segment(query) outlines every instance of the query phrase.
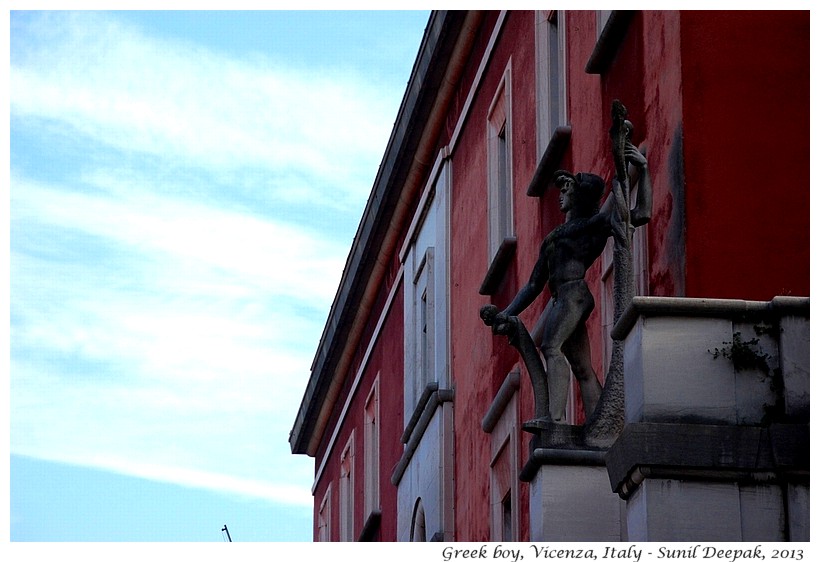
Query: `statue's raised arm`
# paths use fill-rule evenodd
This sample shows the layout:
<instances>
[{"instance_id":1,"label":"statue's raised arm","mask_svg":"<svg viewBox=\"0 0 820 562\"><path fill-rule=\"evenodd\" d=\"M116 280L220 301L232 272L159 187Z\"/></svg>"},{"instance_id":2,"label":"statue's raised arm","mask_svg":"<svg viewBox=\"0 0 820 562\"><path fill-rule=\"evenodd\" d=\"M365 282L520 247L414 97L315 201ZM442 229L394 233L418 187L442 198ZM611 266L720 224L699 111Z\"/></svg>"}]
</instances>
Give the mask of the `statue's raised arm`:
<instances>
[{"instance_id":1,"label":"statue's raised arm","mask_svg":"<svg viewBox=\"0 0 820 562\"><path fill-rule=\"evenodd\" d=\"M635 227L641 226L647 224L651 217L653 201L652 196L652 189L647 159L633 144L629 143L625 147L625 156L628 162L634 166L638 172L636 200L635 206L630 213L630 222Z\"/></svg>"},{"instance_id":2,"label":"statue's raised arm","mask_svg":"<svg viewBox=\"0 0 820 562\"><path fill-rule=\"evenodd\" d=\"M652 189L646 156L631 142L632 123L625 119L624 124L627 131L626 139L623 144L623 160L625 165L632 165L637 175L636 196L636 203L629 213L629 221L634 228L647 224L651 217L653 201L652 196ZM628 174L622 181L616 172L616 176L613 180L613 187L601 208L601 214L611 218L614 213L625 213L627 207L628 185Z\"/></svg>"}]
</instances>

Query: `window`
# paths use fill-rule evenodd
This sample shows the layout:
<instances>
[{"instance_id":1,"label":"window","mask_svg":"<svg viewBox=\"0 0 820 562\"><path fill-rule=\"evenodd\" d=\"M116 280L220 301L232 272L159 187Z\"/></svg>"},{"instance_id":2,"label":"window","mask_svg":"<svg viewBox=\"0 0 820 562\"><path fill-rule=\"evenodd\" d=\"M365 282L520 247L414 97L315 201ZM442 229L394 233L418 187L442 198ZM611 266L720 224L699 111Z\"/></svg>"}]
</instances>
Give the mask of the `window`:
<instances>
[{"instance_id":1,"label":"window","mask_svg":"<svg viewBox=\"0 0 820 562\"><path fill-rule=\"evenodd\" d=\"M491 541L513 541L512 493L511 454L512 448L509 434L493 460L491 467L491 515L492 519L491 530Z\"/></svg>"},{"instance_id":2,"label":"window","mask_svg":"<svg viewBox=\"0 0 820 562\"><path fill-rule=\"evenodd\" d=\"M321 502L318 513L317 520L317 542L327 542L331 541L331 497L332 483L330 483Z\"/></svg>"},{"instance_id":3,"label":"window","mask_svg":"<svg viewBox=\"0 0 820 562\"><path fill-rule=\"evenodd\" d=\"M549 11L539 10L536 14L536 66L537 88L537 147L539 156L545 151L557 127L567 125L566 82L566 28L564 11L553 10Z\"/></svg>"},{"instance_id":4,"label":"window","mask_svg":"<svg viewBox=\"0 0 820 562\"><path fill-rule=\"evenodd\" d=\"M365 403L364 422L364 518L368 517L370 513L380 509L379 488L379 378L378 375L375 380Z\"/></svg>"},{"instance_id":5,"label":"window","mask_svg":"<svg viewBox=\"0 0 820 562\"><path fill-rule=\"evenodd\" d=\"M511 490L508 490L502 501L501 509L502 513L502 517L501 542L509 542L517 540L513 534L512 521L512 503Z\"/></svg>"},{"instance_id":6,"label":"window","mask_svg":"<svg viewBox=\"0 0 820 562\"><path fill-rule=\"evenodd\" d=\"M431 338L428 334L428 322L429 310L432 300L428 301L427 295L428 293L427 289L430 284L428 281L432 271L432 267L426 267L428 263L432 264L433 249L431 248L427 251L425 267L428 279L421 285L419 305L418 342L419 340L419 371L422 375L422 379L428 379L430 371L430 361L429 345Z\"/></svg>"},{"instance_id":7,"label":"window","mask_svg":"<svg viewBox=\"0 0 820 562\"><path fill-rule=\"evenodd\" d=\"M428 247L421 256L421 261L412 279L413 291L413 360L414 383L412 391L412 406L416 403L421 396L427 383L436 380L433 374L434 364L435 325L433 321L435 311L434 258L436 250L432 247Z\"/></svg>"},{"instance_id":8,"label":"window","mask_svg":"<svg viewBox=\"0 0 820 562\"><path fill-rule=\"evenodd\" d=\"M449 216L450 162L443 150L433 168L437 171L430 177L410 227L408 236L400 252L404 274L404 422L408 425L428 383L438 382L441 388L447 388L449 383L447 349L449 345L448 332L448 283Z\"/></svg>"},{"instance_id":9,"label":"window","mask_svg":"<svg viewBox=\"0 0 820 562\"><path fill-rule=\"evenodd\" d=\"M506 238L510 238L514 235L512 200L512 137L510 95L510 83L511 69L509 63L495 95L487 118L488 158L488 175L489 253L488 264L492 262Z\"/></svg>"},{"instance_id":10,"label":"window","mask_svg":"<svg viewBox=\"0 0 820 562\"><path fill-rule=\"evenodd\" d=\"M426 527L425 514L421 499L422 498L417 498L417 499L412 520L411 539L412 542L426 542Z\"/></svg>"},{"instance_id":11,"label":"window","mask_svg":"<svg viewBox=\"0 0 820 562\"><path fill-rule=\"evenodd\" d=\"M490 541L519 541L519 492L518 488L519 458L519 443L520 431L518 425L518 392L517 390L507 393L501 391L494 402L506 400L503 412L491 428L492 458L490 466Z\"/></svg>"},{"instance_id":12,"label":"window","mask_svg":"<svg viewBox=\"0 0 820 562\"><path fill-rule=\"evenodd\" d=\"M354 434L352 433L344 449L340 459L340 476L339 491L340 513L339 529L340 531L340 541L354 541L354 535Z\"/></svg>"}]
</instances>

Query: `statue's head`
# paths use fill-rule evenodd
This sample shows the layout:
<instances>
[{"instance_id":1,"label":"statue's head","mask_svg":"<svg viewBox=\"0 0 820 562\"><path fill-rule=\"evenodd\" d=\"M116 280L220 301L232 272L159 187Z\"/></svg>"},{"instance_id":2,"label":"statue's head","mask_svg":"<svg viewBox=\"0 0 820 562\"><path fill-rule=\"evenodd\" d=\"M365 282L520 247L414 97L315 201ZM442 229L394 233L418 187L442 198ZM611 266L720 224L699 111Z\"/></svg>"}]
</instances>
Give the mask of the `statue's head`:
<instances>
[{"instance_id":1,"label":"statue's head","mask_svg":"<svg viewBox=\"0 0 820 562\"><path fill-rule=\"evenodd\" d=\"M553 180L560 190L559 205L562 212L566 213L571 210L576 217L586 217L591 216L598 212L600 202L605 186L603 179L597 175L584 172L573 174L564 170L559 170L553 175Z\"/></svg>"}]
</instances>

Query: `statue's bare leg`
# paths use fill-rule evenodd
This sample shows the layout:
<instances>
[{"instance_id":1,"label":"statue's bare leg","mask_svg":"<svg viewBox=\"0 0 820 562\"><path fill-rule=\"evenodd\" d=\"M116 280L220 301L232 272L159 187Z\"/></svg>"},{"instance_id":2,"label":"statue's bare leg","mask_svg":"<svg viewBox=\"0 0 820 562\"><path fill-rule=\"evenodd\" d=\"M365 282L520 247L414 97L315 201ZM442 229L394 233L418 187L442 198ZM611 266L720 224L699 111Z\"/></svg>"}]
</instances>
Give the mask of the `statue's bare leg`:
<instances>
[{"instance_id":1,"label":"statue's bare leg","mask_svg":"<svg viewBox=\"0 0 820 562\"><path fill-rule=\"evenodd\" d=\"M574 330L583 314L567 295L562 293L558 296L552 298L547 306L547 311L541 343L541 351L544 355L544 359L547 375L547 386L550 398L550 418L555 422L562 423L566 422L567 394L569 387L569 366L561 350L564 343Z\"/></svg>"},{"instance_id":2,"label":"statue's bare leg","mask_svg":"<svg viewBox=\"0 0 820 562\"><path fill-rule=\"evenodd\" d=\"M589 338L586 328L585 321L581 321L577 328L563 346L563 350L569 362L572 371L579 383L585 414L587 418L591 416L599 400L602 388L591 362Z\"/></svg>"},{"instance_id":3,"label":"statue's bare leg","mask_svg":"<svg viewBox=\"0 0 820 562\"><path fill-rule=\"evenodd\" d=\"M550 416L553 422L563 423L566 419L565 413L570 379L570 369L562 350L564 344L588 315L589 309L583 291L579 291L575 286L578 282L571 282L560 286L558 293L550 301L546 313L543 332L541 349L544 356L550 401Z\"/></svg>"},{"instance_id":4,"label":"statue's bare leg","mask_svg":"<svg viewBox=\"0 0 820 562\"><path fill-rule=\"evenodd\" d=\"M545 351L545 356L546 368L548 375L547 379L548 391L550 398L550 417L553 422L560 423L566 423L566 411L567 397L569 386L569 369L564 358L560 353L556 354Z\"/></svg>"},{"instance_id":5,"label":"statue's bare leg","mask_svg":"<svg viewBox=\"0 0 820 562\"><path fill-rule=\"evenodd\" d=\"M549 311L552 306L552 299L550 299L533 327L531 331L531 337L535 346L540 349L542 345L544 329Z\"/></svg>"}]
</instances>

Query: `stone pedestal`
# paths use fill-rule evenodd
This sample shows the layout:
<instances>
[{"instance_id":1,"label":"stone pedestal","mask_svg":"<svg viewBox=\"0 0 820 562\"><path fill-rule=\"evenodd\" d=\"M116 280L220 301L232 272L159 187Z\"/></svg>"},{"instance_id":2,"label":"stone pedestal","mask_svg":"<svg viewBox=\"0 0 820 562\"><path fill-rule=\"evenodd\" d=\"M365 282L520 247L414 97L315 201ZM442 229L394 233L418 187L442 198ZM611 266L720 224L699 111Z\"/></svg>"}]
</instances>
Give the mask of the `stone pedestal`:
<instances>
[{"instance_id":1,"label":"stone pedestal","mask_svg":"<svg viewBox=\"0 0 820 562\"><path fill-rule=\"evenodd\" d=\"M612 489L625 500L624 541L756 541L809 540L809 428L808 299L783 297L767 302L637 297L613 330L613 336L625 340L624 361L625 428L605 457Z\"/></svg>"},{"instance_id":2,"label":"stone pedestal","mask_svg":"<svg viewBox=\"0 0 820 562\"><path fill-rule=\"evenodd\" d=\"M625 541L775 541L808 539L808 427L788 424L763 427L730 425L634 423L627 425L618 440L607 454L606 461L613 489L626 501Z\"/></svg>"},{"instance_id":3,"label":"stone pedestal","mask_svg":"<svg viewBox=\"0 0 820 562\"><path fill-rule=\"evenodd\" d=\"M536 542L557 541L564 542L571 541L621 541L621 521L622 501L611 491L606 466L600 465L569 464L573 461L566 451L555 451L561 458L554 461L562 464L544 464L539 467L530 483L530 541ZM540 455L547 458L550 450L540 449Z\"/></svg>"},{"instance_id":4,"label":"stone pedestal","mask_svg":"<svg viewBox=\"0 0 820 562\"><path fill-rule=\"evenodd\" d=\"M782 495L779 488L765 485L750 485L742 486L733 482L702 482L694 480L653 478L644 481L627 503L626 514L627 540L631 542L662 541L693 541L695 536L700 541L717 541L721 542L746 541L771 542L783 540Z\"/></svg>"}]
</instances>

